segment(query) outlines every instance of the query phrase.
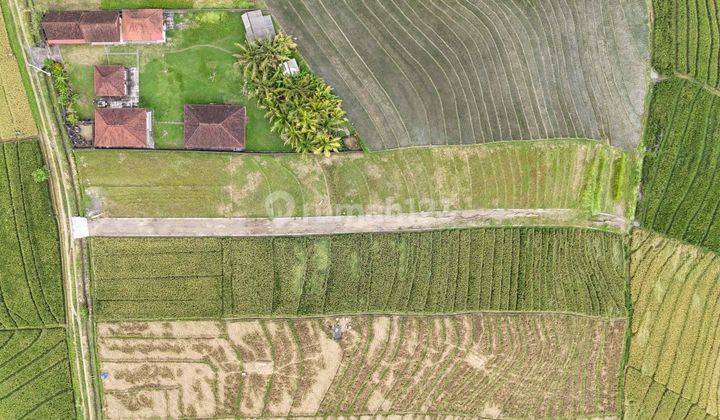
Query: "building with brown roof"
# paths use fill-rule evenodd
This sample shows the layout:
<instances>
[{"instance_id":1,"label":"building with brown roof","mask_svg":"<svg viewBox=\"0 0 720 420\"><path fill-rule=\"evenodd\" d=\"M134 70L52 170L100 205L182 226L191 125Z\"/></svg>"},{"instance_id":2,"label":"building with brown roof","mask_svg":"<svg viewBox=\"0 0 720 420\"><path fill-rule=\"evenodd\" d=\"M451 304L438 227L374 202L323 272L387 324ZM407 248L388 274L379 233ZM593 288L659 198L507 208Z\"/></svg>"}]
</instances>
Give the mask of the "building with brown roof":
<instances>
[{"instance_id":1,"label":"building with brown roof","mask_svg":"<svg viewBox=\"0 0 720 420\"><path fill-rule=\"evenodd\" d=\"M119 65L101 66L96 65L94 68L94 84L95 96L100 97L118 98L127 96L128 92L127 83L127 69L123 66Z\"/></svg>"},{"instance_id":2,"label":"building with brown roof","mask_svg":"<svg viewBox=\"0 0 720 420\"><path fill-rule=\"evenodd\" d=\"M184 141L186 149L227 151L241 151L245 149L245 131L247 120L245 107L230 105L184 105Z\"/></svg>"},{"instance_id":3,"label":"building with brown roof","mask_svg":"<svg viewBox=\"0 0 720 420\"><path fill-rule=\"evenodd\" d=\"M42 27L48 43L52 45L65 44L74 44L91 43L95 44L114 43L119 43L121 39L120 14L116 11L66 11L64 12L49 12L43 17Z\"/></svg>"},{"instance_id":4,"label":"building with brown roof","mask_svg":"<svg viewBox=\"0 0 720 420\"><path fill-rule=\"evenodd\" d=\"M140 108L98 108L95 113L95 125L94 146L98 148L154 148L154 143L152 135L152 115L149 110Z\"/></svg>"},{"instance_id":5,"label":"building with brown roof","mask_svg":"<svg viewBox=\"0 0 720 420\"><path fill-rule=\"evenodd\" d=\"M166 39L163 13L163 9L142 9L138 10L122 10L122 39L125 42L140 43L158 43L165 42Z\"/></svg>"}]
</instances>

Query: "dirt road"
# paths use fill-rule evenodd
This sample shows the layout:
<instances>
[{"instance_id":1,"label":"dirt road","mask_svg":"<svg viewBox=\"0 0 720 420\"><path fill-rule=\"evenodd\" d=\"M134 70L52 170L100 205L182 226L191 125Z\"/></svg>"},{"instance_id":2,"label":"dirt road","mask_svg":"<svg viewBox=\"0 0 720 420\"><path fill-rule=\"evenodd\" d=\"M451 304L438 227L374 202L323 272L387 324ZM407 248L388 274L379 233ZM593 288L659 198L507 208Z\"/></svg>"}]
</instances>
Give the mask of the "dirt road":
<instances>
[{"instance_id":1,"label":"dirt road","mask_svg":"<svg viewBox=\"0 0 720 420\"><path fill-rule=\"evenodd\" d=\"M539 225L597 227L604 227L619 230L627 229L627 220L603 214L589 221L576 211L568 209L482 209L450 212L360 216L329 216L297 218L97 218L88 222L90 236L118 237L149 236L249 236L316 235L343 233L385 232L404 231L419 231L437 229L478 227L500 225Z\"/></svg>"}]
</instances>

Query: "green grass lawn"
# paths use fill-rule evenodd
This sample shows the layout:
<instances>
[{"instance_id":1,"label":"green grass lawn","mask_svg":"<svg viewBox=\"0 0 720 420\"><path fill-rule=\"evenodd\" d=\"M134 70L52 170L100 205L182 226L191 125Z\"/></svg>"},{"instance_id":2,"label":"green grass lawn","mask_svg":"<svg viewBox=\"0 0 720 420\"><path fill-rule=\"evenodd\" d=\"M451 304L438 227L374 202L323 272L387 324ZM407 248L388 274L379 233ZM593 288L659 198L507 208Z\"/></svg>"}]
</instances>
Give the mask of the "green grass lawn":
<instances>
[{"instance_id":1,"label":"green grass lawn","mask_svg":"<svg viewBox=\"0 0 720 420\"><path fill-rule=\"evenodd\" d=\"M93 104L93 64L122 64L128 66L140 65L140 105L154 110L155 121L156 149L183 148L183 108L185 104L228 103L246 106L248 117L246 149L250 151L290 151L277 134L272 133L262 111L242 91L243 81L234 59L235 44L244 41L244 29L240 13L220 12L194 12L175 18L184 28L168 31L169 42L165 45L99 47L95 46L75 46L63 47L63 52L70 74L73 87L78 94L79 112L82 118L91 118L94 113Z\"/></svg>"}]
</instances>

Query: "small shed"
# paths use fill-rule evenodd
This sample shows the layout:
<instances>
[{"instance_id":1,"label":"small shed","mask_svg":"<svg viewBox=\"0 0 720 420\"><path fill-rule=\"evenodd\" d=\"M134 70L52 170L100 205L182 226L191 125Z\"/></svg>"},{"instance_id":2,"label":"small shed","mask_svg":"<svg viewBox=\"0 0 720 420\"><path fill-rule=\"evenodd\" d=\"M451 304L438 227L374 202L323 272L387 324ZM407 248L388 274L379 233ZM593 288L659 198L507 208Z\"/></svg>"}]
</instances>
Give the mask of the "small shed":
<instances>
[{"instance_id":1,"label":"small shed","mask_svg":"<svg viewBox=\"0 0 720 420\"><path fill-rule=\"evenodd\" d=\"M271 16L267 16L263 15L261 10L252 10L254 11L247 12L242 15L242 19L245 27L246 38L248 42L265 40L269 40L274 38L276 34L273 22Z\"/></svg>"},{"instance_id":2,"label":"small shed","mask_svg":"<svg viewBox=\"0 0 720 420\"><path fill-rule=\"evenodd\" d=\"M294 75L300 72L300 69L296 59L291 59L283 63L283 73L286 75Z\"/></svg>"}]
</instances>

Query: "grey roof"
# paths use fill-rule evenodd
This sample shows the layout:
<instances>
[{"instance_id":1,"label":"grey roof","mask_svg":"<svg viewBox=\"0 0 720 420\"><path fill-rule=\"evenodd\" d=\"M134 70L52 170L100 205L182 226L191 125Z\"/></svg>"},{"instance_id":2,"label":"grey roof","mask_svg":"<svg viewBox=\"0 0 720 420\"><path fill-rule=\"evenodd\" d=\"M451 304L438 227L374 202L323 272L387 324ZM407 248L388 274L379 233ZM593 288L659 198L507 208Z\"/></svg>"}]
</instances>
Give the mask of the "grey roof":
<instances>
[{"instance_id":1,"label":"grey roof","mask_svg":"<svg viewBox=\"0 0 720 420\"><path fill-rule=\"evenodd\" d=\"M258 10L253 10L242 15L243 22L245 27L246 37L247 41L265 40L274 38L276 34L271 16L266 16L262 14L262 11Z\"/></svg>"}]
</instances>

